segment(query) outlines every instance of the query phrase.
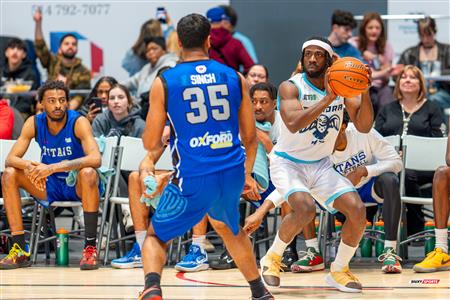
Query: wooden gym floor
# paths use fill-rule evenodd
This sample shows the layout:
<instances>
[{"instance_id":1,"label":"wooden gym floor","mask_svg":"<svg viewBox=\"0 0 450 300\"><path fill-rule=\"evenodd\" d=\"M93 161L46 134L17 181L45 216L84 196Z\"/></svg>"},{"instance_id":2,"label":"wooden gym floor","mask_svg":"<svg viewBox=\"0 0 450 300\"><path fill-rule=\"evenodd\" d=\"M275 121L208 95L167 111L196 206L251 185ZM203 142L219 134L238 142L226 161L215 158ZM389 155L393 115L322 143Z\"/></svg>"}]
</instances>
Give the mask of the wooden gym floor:
<instances>
[{"instance_id":1,"label":"wooden gym floor","mask_svg":"<svg viewBox=\"0 0 450 300\"><path fill-rule=\"evenodd\" d=\"M24 269L0 271L0 300L31 299L135 299L142 288L143 280L143 269L119 270L104 268L94 271L81 271L77 268L49 267L34 266ZM382 274L379 268L364 268L357 266L352 269L362 282L364 289L362 294L352 294L342 293L326 285L324 278L326 271L303 274L282 273L282 287L274 292L276 299L300 299L304 298L319 299L376 299L385 298L398 299L402 298L415 299L450 299L450 271L427 274L418 274L409 269L405 269L402 274ZM250 299L250 292L246 282L237 270L217 271L205 271L197 273L178 273L172 268L165 268L162 282L164 299L206 299L217 300ZM439 282L419 282L419 280L439 279Z\"/></svg>"}]
</instances>

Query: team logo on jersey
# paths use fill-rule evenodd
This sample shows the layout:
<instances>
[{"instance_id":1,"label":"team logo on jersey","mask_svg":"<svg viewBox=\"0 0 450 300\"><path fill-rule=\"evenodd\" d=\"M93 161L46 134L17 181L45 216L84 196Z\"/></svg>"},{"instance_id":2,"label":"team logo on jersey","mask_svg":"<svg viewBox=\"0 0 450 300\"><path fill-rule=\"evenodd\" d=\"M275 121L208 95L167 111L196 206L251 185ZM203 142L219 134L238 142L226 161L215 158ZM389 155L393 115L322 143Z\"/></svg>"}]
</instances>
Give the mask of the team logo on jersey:
<instances>
[{"instance_id":1,"label":"team logo on jersey","mask_svg":"<svg viewBox=\"0 0 450 300\"><path fill-rule=\"evenodd\" d=\"M70 137L66 138L65 139L66 144L67 143L71 143L72 141Z\"/></svg>"},{"instance_id":2,"label":"team logo on jersey","mask_svg":"<svg viewBox=\"0 0 450 300\"><path fill-rule=\"evenodd\" d=\"M195 137L191 138L190 143L189 143L191 148L205 147L209 147L212 149L216 149L232 147L233 145L233 137L232 132L228 131L226 132L221 132L217 134L211 135L207 131L203 136Z\"/></svg>"},{"instance_id":3,"label":"team logo on jersey","mask_svg":"<svg viewBox=\"0 0 450 300\"><path fill-rule=\"evenodd\" d=\"M334 129L339 132L340 122L340 117L335 114L329 117L326 115L322 114L305 129L300 130L300 133L307 132L305 131L313 130L312 134L317 139L310 142L313 144L320 143L324 143L324 139L328 134L330 129Z\"/></svg>"},{"instance_id":4,"label":"team logo on jersey","mask_svg":"<svg viewBox=\"0 0 450 300\"><path fill-rule=\"evenodd\" d=\"M195 68L197 72L198 73L202 74L206 72L207 70L206 66L204 65L199 65L195 67Z\"/></svg>"}]
</instances>

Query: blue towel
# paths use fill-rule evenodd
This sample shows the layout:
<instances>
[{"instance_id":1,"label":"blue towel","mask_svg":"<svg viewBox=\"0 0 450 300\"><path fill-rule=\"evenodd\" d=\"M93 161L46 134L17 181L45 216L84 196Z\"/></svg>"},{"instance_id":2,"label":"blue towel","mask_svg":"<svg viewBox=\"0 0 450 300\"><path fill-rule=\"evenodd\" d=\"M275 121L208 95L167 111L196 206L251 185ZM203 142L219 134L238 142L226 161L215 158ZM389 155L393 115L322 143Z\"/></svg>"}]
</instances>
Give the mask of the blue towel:
<instances>
[{"instance_id":1,"label":"blue towel","mask_svg":"<svg viewBox=\"0 0 450 300\"><path fill-rule=\"evenodd\" d=\"M146 195L150 195L156 191L157 185L156 179L152 176L147 176L144 180L144 184L146 188ZM155 197L151 198L147 198L143 196L140 198L141 203L145 203L148 206L152 206L155 210L160 200L161 195L156 195Z\"/></svg>"},{"instance_id":2,"label":"blue towel","mask_svg":"<svg viewBox=\"0 0 450 300\"><path fill-rule=\"evenodd\" d=\"M258 143L258 146L254 165L253 170L254 177L257 182L261 188L260 192L264 192L268 188L269 184L268 160L266 151L264 147L261 143ZM271 128L271 123L269 122L259 123L261 122L256 122L256 127L261 130L269 132Z\"/></svg>"}]
</instances>

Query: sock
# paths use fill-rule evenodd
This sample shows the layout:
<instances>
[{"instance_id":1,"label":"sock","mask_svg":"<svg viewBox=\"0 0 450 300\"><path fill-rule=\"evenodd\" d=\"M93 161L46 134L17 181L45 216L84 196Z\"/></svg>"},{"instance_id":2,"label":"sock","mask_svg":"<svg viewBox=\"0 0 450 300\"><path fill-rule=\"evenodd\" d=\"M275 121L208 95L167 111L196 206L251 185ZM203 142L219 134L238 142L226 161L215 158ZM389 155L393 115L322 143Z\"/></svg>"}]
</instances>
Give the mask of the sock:
<instances>
[{"instance_id":1,"label":"sock","mask_svg":"<svg viewBox=\"0 0 450 300\"><path fill-rule=\"evenodd\" d=\"M151 272L145 275L145 289L156 286L156 287L160 288L161 275L155 272Z\"/></svg>"},{"instance_id":2,"label":"sock","mask_svg":"<svg viewBox=\"0 0 450 300\"><path fill-rule=\"evenodd\" d=\"M356 251L357 247L353 247L346 245L342 240L339 245L336 257L330 268L331 272L340 272L346 267L348 267L348 265L351 259L354 255Z\"/></svg>"},{"instance_id":3,"label":"sock","mask_svg":"<svg viewBox=\"0 0 450 300\"><path fill-rule=\"evenodd\" d=\"M395 250L396 250L397 242L398 241L392 240L393 241L385 240L384 247L385 248L391 247L392 248Z\"/></svg>"},{"instance_id":4,"label":"sock","mask_svg":"<svg viewBox=\"0 0 450 300\"><path fill-rule=\"evenodd\" d=\"M297 241L297 236L294 237L294 238L289 244L287 248L289 248L292 252L297 253L297 247L296 249Z\"/></svg>"},{"instance_id":5,"label":"sock","mask_svg":"<svg viewBox=\"0 0 450 300\"><path fill-rule=\"evenodd\" d=\"M86 212L85 210L84 214L85 230L85 247L90 246L96 246L97 230L98 212Z\"/></svg>"},{"instance_id":6,"label":"sock","mask_svg":"<svg viewBox=\"0 0 450 300\"><path fill-rule=\"evenodd\" d=\"M259 298L265 295L268 291L265 287L262 281L260 275L257 279L247 282L249 283L252 295L252 297L257 298Z\"/></svg>"},{"instance_id":7,"label":"sock","mask_svg":"<svg viewBox=\"0 0 450 300\"><path fill-rule=\"evenodd\" d=\"M439 248L442 249L443 252L448 253L448 249L447 238L448 232L447 228L441 229L439 229L435 228L435 235L436 239L435 248Z\"/></svg>"},{"instance_id":8,"label":"sock","mask_svg":"<svg viewBox=\"0 0 450 300\"><path fill-rule=\"evenodd\" d=\"M206 235L193 235L192 240L192 244L197 246L201 248L203 251L204 245L203 247L206 237Z\"/></svg>"},{"instance_id":9,"label":"sock","mask_svg":"<svg viewBox=\"0 0 450 300\"><path fill-rule=\"evenodd\" d=\"M142 251L142 248L144 241L146 237L146 233L148 232L145 231L135 231L136 239L137 242L141 251Z\"/></svg>"},{"instance_id":10,"label":"sock","mask_svg":"<svg viewBox=\"0 0 450 300\"><path fill-rule=\"evenodd\" d=\"M18 231L22 233L17 234L13 234L11 240L12 238L12 244L17 243L20 247L21 249L25 251L26 244L25 241L25 235L23 231Z\"/></svg>"},{"instance_id":11,"label":"sock","mask_svg":"<svg viewBox=\"0 0 450 300\"><path fill-rule=\"evenodd\" d=\"M269 249L268 252L270 251L278 255L278 256L282 256L284 252L284 251L289 243L287 243L281 240L279 236L279 233L277 233L277 234L272 245Z\"/></svg>"},{"instance_id":12,"label":"sock","mask_svg":"<svg viewBox=\"0 0 450 300\"><path fill-rule=\"evenodd\" d=\"M306 246L308 248L312 247L313 248L318 252L320 252L319 248L318 239L316 238L311 238L313 239L305 240Z\"/></svg>"}]
</instances>

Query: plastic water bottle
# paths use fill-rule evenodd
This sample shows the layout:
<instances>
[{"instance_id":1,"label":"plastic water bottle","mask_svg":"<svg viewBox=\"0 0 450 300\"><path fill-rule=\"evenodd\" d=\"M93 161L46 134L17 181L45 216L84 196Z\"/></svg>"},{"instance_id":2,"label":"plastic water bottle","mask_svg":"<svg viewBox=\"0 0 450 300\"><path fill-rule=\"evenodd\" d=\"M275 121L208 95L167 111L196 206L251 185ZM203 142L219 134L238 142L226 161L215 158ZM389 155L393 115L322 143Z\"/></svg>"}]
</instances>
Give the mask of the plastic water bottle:
<instances>
[{"instance_id":1,"label":"plastic water bottle","mask_svg":"<svg viewBox=\"0 0 450 300\"><path fill-rule=\"evenodd\" d=\"M57 241L56 260L56 264L62 266L66 266L69 264L69 260L68 241L69 237L68 234L69 232L63 228L60 228L57 232Z\"/></svg>"},{"instance_id":2,"label":"plastic water bottle","mask_svg":"<svg viewBox=\"0 0 450 300\"><path fill-rule=\"evenodd\" d=\"M425 238L425 256L430 252L434 250L435 246L435 238L433 237L429 237ZM425 230L434 230L435 226L434 222L430 221L429 221L425 223ZM432 231L431 234L433 233Z\"/></svg>"},{"instance_id":3,"label":"plastic water bottle","mask_svg":"<svg viewBox=\"0 0 450 300\"><path fill-rule=\"evenodd\" d=\"M372 241L369 237L369 234L366 232L360 242L360 247L361 257L372 257ZM371 222L367 222L366 225L366 229L371 229L372 225L372 223Z\"/></svg>"},{"instance_id":4,"label":"plastic water bottle","mask_svg":"<svg viewBox=\"0 0 450 300\"><path fill-rule=\"evenodd\" d=\"M383 253L384 247L384 238L385 240L384 229L384 221L380 220L382 221L377 221L375 224L375 230L380 231L381 231L384 233L377 233L377 239L375 243L375 249L376 257L378 257Z\"/></svg>"}]
</instances>

